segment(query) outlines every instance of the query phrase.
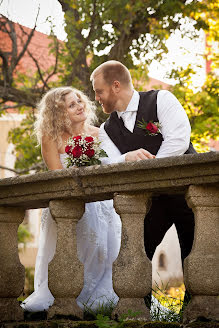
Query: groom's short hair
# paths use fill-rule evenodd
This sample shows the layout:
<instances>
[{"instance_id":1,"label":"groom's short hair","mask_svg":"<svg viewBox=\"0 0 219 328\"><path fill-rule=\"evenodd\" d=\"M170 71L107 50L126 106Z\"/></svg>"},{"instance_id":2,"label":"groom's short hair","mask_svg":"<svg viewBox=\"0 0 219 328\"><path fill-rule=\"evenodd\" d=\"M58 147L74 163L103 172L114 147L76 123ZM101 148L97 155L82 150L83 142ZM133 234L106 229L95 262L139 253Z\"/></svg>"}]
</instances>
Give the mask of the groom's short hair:
<instances>
[{"instance_id":1,"label":"groom's short hair","mask_svg":"<svg viewBox=\"0 0 219 328\"><path fill-rule=\"evenodd\" d=\"M96 75L102 74L105 82L110 85L116 80L120 82L121 84L128 85L132 84L131 76L129 71L125 65L124 65L120 62L114 60L110 60L110 61L105 62L97 67L92 73L90 79L92 82Z\"/></svg>"}]
</instances>

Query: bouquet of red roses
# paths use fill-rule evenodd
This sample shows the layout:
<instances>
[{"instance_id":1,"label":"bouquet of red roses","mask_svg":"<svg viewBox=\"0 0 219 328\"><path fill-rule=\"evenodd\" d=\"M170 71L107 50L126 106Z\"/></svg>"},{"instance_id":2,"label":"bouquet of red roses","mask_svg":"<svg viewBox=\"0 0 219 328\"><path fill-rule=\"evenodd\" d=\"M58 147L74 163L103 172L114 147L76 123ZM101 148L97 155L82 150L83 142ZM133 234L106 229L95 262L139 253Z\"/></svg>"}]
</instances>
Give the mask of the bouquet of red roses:
<instances>
[{"instance_id":1,"label":"bouquet of red roses","mask_svg":"<svg viewBox=\"0 0 219 328\"><path fill-rule=\"evenodd\" d=\"M86 166L97 165L101 164L100 157L108 157L106 153L103 149L100 148L100 142L97 137L79 135L74 137L70 137L67 142L67 144L65 148L65 151L68 155L66 159L67 163L67 168L74 166L80 167L81 166Z\"/></svg>"}]
</instances>

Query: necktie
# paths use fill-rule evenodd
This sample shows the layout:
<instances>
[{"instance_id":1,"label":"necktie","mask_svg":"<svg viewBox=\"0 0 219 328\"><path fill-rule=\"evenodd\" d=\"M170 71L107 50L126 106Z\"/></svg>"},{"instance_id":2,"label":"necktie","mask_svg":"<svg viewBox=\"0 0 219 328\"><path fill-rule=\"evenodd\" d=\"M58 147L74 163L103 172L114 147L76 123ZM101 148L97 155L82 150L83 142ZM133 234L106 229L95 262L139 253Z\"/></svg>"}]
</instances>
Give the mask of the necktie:
<instances>
[{"instance_id":1,"label":"necktie","mask_svg":"<svg viewBox=\"0 0 219 328\"><path fill-rule=\"evenodd\" d=\"M132 119L132 116L133 112L129 111L131 112L123 112L121 115L121 117L123 121L125 126L129 131L133 132L133 123L131 117Z\"/></svg>"}]
</instances>

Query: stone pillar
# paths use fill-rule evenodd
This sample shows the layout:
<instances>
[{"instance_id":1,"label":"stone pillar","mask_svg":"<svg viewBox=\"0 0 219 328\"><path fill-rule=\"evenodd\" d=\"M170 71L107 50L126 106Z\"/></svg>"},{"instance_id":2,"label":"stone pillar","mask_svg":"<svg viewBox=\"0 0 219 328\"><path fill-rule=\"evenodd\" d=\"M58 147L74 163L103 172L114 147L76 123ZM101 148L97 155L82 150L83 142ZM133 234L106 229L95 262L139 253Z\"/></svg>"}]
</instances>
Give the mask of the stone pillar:
<instances>
[{"instance_id":1,"label":"stone pillar","mask_svg":"<svg viewBox=\"0 0 219 328\"><path fill-rule=\"evenodd\" d=\"M25 278L25 268L20 262L18 254L18 244L17 233L19 224L21 224L24 218L25 213L24 209L18 208L14 208L0 207L0 321L8 321L23 320L23 311L18 302L17 299L23 291Z\"/></svg>"},{"instance_id":2,"label":"stone pillar","mask_svg":"<svg viewBox=\"0 0 219 328\"><path fill-rule=\"evenodd\" d=\"M152 267L151 262L147 257L144 247L144 218L150 207L150 194L138 193L140 194L116 194L114 197L114 205L117 213L120 215L122 223L122 234L121 247L119 255L113 266L113 285L115 291L120 298L116 308L114 309L113 314L119 315L126 313L129 309L133 311L139 311L140 313L136 318L144 320L150 320L150 313L144 302L144 297L151 291L152 283Z\"/></svg>"},{"instance_id":3,"label":"stone pillar","mask_svg":"<svg viewBox=\"0 0 219 328\"><path fill-rule=\"evenodd\" d=\"M192 295L192 300L185 309L184 314L184 322L190 321L200 316L219 320L219 278L218 274L219 262L219 190L215 188L205 185L207 186L190 186L186 196L188 204L193 210L195 217L195 236L192 250L189 256L185 259L184 266L184 277L186 288Z\"/></svg>"},{"instance_id":4,"label":"stone pillar","mask_svg":"<svg viewBox=\"0 0 219 328\"><path fill-rule=\"evenodd\" d=\"M56 315L69 316L74 316L79 318L83 318L83 312L76 302L76 298L80 293L83 287L83 264L77 259L76 226L78 221L83 215L85 206L83 201L77 200L54 200L49 203L50 210L53 217L57 224L57 242L55 255L49 266L49 287L55 299L53 306L48 310L48 317L51 318Z\"/></svg>"}]
</instances>

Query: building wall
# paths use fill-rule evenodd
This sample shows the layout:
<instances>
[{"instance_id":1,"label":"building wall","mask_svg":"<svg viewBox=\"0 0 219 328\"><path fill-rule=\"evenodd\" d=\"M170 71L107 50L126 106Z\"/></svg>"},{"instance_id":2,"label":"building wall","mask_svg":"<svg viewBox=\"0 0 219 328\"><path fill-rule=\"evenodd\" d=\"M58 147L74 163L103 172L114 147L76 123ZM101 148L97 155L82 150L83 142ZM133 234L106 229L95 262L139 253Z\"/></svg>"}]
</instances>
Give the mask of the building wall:
<instances>
[{"instance_id":1,"label":"building wall","mask_svg":"<svg viewBox=\"0 0 219 328\"><path fill-rule=\"evenodd\" d=\"M24 115L13 113L8 113L0 117L0 141L1 139L0 148L0 165L10 168L14 168L15 159L15 155L13 153L14 147L12 143L8 143L8 134L11 129L18 127ZM27 211L24 219L24 223L27 224L29 230L32 235L31 241L28 242L25 248L20 245L19 250L19 254L21 262L24 266L34 267L38 244L39 231L41 210L33 210ZM0 178L6 178L11 177L16 175L12 171L0 169Z\"/></svg>"},{"instance_id":2,"label":"building wall","mask_svg":"<svg viewBox=\"0 0 219 328\"><path fill-rule=\"evenodd\" d=\"M166 233L161 243L157 248L153 257L152 262L152 276L153 286L156 287L156 285L161 286L178 286L182 284L183 280L183 274L182 269L180 247L179 242L175 225L172 226Z\"/></svg>"}]
</instances>

